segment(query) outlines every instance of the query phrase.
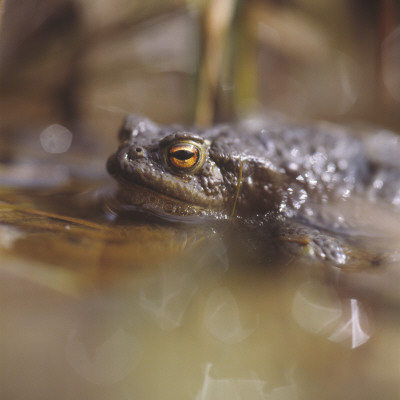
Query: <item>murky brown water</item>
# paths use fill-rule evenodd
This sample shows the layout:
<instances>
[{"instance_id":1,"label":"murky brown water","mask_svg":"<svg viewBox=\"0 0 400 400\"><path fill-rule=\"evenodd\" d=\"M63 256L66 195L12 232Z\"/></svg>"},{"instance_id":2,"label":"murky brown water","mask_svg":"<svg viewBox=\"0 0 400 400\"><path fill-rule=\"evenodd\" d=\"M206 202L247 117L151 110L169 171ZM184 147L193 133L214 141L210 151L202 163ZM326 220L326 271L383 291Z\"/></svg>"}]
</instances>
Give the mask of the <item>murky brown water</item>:
<instances>
[{"instance_id":1,"label":"murky brown water","mask_svg":"<svg viewBox=\"0 0 400 400\"><path fill-rule=\"evenodd\" d=\"M66 191L58 196L42 191L3 190L1 194L0 217L0 297L2 321L1 336L1 399L39 398L46 399L220 399L394 399L400 395L399 371L400 345L399 297L397 293L399 270L394 251L391 265L380 267L379 271L343 272L294 260L275 266L232 255L221 231L205 226L195 227L136 222L114 224L98 217L77 218L85 209L78 197Z\"/></svg>"}]
</instances>

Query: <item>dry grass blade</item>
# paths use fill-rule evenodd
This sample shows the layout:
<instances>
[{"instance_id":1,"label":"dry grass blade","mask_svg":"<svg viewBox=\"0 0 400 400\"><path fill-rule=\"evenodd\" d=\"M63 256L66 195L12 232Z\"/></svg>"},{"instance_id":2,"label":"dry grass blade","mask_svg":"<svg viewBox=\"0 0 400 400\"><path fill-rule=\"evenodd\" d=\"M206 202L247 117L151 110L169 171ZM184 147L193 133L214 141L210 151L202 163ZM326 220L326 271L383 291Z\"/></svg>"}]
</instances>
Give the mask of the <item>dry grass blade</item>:
<instances>
[{"instance_id":1,"label":"dry grass blade","mask_svg":"<svg viewBox=\"0 0 400 400\"><path fill-rule=\"evenodd\" d=\"M227 43L229 36L229 31L231 27L237 3L235 0L218 0L214 1L208 1L204 9L201 17L202 27L202 47L200 64L195 122L201 125L210 125L215 119L217 94L222 70L224 66L224 56L227 49Z\"/></svg>"}]
</instances>

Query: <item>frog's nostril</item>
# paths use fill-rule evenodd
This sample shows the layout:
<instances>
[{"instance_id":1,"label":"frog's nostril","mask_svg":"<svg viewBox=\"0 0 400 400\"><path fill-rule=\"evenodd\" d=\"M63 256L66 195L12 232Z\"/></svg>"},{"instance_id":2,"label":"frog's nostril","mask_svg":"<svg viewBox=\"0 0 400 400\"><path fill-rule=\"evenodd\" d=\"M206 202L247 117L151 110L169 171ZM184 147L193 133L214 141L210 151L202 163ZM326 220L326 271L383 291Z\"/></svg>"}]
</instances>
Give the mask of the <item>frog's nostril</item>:
<instances>
[{"instance_id":1,"label":"frog's nostril","mask_svg":"<svg viewBox=\"0 0 400 400\"><path fill-rule=\"evenodd\" d=\"M144 148L140 146L135 146L137 147L131 147L128 152L128 158L132 160L144 157L145 156L145 152Z\"/></svg>"}]
</instances>

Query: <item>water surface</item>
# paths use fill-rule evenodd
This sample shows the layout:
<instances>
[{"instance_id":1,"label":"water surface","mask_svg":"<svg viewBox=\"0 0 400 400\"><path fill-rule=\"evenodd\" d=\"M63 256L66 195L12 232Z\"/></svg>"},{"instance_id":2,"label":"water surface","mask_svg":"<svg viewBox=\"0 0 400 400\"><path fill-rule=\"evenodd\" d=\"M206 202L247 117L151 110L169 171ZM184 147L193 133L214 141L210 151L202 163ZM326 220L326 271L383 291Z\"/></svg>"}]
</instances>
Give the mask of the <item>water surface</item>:
<instances>
[{"instance_id":1,"label":"water surface","mask_svg":"<svg viewBox=\"0 0 400 400\"><path fill-rule=\"evenodd\" d=\"M95 194L103 192L81 184L53 189L3 188L0 194L0 298L2 320L1 339L1 398L14 399L26 398L59 399L81 398L94 399L294 399L393 399L399 396L400 333L396 237L398 230L390 212L381 209L363 219L364 234L382 231L380 239L387 255L386 264L376 269L361 268L346 270L290 256L273 261L253 247L239 243L241 236L230 234L226 227L209 225L167 224L145 218L113 221L104 217L96 207L102 200Z\"/></svg>"}]
</instances>

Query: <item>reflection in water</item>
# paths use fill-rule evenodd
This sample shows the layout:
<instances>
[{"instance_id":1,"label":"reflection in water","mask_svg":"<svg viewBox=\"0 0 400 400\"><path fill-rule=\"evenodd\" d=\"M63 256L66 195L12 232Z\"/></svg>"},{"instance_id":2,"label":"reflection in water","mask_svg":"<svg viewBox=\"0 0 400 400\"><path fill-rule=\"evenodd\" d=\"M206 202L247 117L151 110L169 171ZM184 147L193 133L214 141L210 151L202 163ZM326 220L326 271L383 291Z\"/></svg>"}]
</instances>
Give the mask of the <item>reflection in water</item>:
<instances>
[{"instance_id":1,"label":"reflection in water","mask_svg":"<svg viewBox=\"0 0 400 400\"><path fill-rule=\"evenodd\" d=\"M251 379L237 378L213 378L209 375L213 364L208 363L206 367L204 381L202 387L194 400L215 400L219 399L240 400L295 400L299 399L294 385L283 386L274 388L268 394L266 388L268 382L255 377Z\"/></svg>"},{"instance_id":2,"label":"reflection in water","mask_svg":"<svg viewBox=\"0 0 400 400\"><path fill-rule=\"evenodd\" d=\"M369 327L368 321L368 317L359 301L356 299L351 299L345 303L346 307L350 302L350 315L344 321L342 320L338 327L332 334L328 339L335 342L343 342L351 340L351 348L355 348L361 346L369 340L371 336L366 331Z\"/></svg>"},{"instance_id":3,"label":"reflection in water","mask_svg":"<svg viewBox=\"0 0 400 400\"><path fill-rule=\"evenodd\" d=\"M342 313L340 301L333 289L328 290L325 286L318 282L310 281L303 284L296 293L294 298L292 311L295 319L300 326L307 331L318 334L323 333L331 327L332 323L336 322Z\"/></svg>"},{"instance_id":4,"label":"reflection in water","mask_svg":"<svg viewBox=\"0 0 400 400\"><path fill-rule=\"evenodd\" d=\"M204 319L205 325L208 331L216 338L228 344L238 343L244 340L252 333L254 329L244 329L241 322L237 303L231 292L225 287L214 290L211 294L206 303Z\"/></svg>"},{"instance_id":5,"label":"reflection in water","mask_svg":"<svg viewBox=\"0 0 400 400\"><path fill-rule=\"evenodd\" d=\"M331 341L346 344L350 343L350 348L355 348L360 346L367 342L371 337L369 317L359 301L356 299L340 299L332 287L327 287L316 281L309 281L301 285L294 297L292 308L293 317L300 326L307 331L325 336Z\"/></svg>"},{"instance_id":6,"label":"reflection in water","mask_svg":"<svg viewBox=\"0 0 400 400\"><path fill-rule=\"evenodd\" d=\"M140 294L140 305L154 320L161 329L170 330L175 329L181 325L182 320L191 300L198 288L197 284L189 274L173 271L163 268L162 273L153 279L152 282L144 287Z\"/></svg>"},{"instance_id":7,"label":"reflection in water","mask_svg":"<svg viewBox=\"0 0 400 400\"><path fill-rule=\"evenodd\" d=\"M71 330L66 347L65 353L66 359L69 364L80 376L97 385L106 386L112 385L127 377L138 364L142 355L142 351L141 347L133 335L128 334L124 329L118 329L100 345L96 347L93 356L89 354L84 342L79 339L75 330Z\"/></svg>"},{"instance_id":8,"label":"reflection in water","mask_svg":"<svg viewBox=\"0 0 400 400\"><path fill-rule=\"evenodd\" d=\"M213 365L207 364L203 385L195 400L233 399L235 400L244 399L248 399L261 400L265 399L264 388L267 382L257 379L217 379L210 377L210 370Z\"/></svg>"},{"instance_id":9,"label":"reflection in water","mask_svg":"<svg viewBox=\"0 0 400 400\"><path fill-rule=\"evenodd\" d=\"M205 253L202 249L188 249L182 256L182 260L177 265L175 260L162 266L159 273L154 276L144 283L140 293L139 303L142 309L152 318L159 328L167 330L172 330L178 328L181 324L187 310L193 297L198 290L200 283L205 284L205 280L209 282L219 278L221 274L227 271L229 262L224 244L220 240L216 239L207 245L207 250Z\"/></svg>"}]
</instances>

